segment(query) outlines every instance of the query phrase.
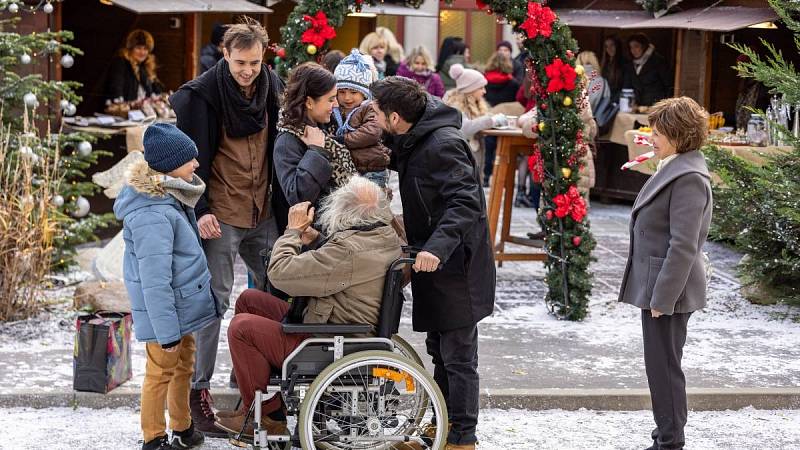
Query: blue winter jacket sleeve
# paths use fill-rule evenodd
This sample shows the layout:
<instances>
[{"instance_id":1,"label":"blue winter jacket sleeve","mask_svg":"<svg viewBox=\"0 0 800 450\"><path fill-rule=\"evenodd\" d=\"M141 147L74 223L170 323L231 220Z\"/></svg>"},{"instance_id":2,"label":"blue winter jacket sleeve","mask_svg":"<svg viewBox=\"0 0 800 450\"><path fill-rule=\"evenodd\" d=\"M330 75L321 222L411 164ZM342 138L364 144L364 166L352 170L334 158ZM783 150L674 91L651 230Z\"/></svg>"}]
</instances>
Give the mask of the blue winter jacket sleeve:
<instances>
[{"instance_id":1,"label":"blue winter jacket sleeve","mask_svg":"<svg viewBox=\"0 0 800 450\"><path fill-rule=\"evenodd\" d=\"M139 269L139 273L145 305L154 333L159 344L168 344L181 339L179 322L176 309L175 296L172 286L172 262L174 231L173 226L167 218L160 214L147 212L139 215L131 221L130 227Z\"/></svg>"}]
</instances>

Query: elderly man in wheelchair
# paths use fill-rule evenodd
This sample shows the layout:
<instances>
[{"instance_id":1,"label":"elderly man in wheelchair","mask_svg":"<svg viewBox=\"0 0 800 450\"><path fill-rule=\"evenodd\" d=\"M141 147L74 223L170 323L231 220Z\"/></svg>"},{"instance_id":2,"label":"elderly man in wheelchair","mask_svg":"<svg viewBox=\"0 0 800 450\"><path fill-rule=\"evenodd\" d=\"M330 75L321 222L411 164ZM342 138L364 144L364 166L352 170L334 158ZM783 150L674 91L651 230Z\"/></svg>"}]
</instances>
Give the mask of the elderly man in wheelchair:
<instances>
[{"instance_id":1,"label":"elderly man in wheelchair","mask_svg":"<svg viewBox=\"0 0 800 450\"><path fill-rule=\"evenodd\" d=\"M233 444L261 449L384 449L407 450L444 448L448 416L441 392L412 347L396 335L402 306L403 266L415 260L403 257L400 241L390 223L393 217L383 189L362 177L355 177L324 200L317 223L327 234L324 240L312 226L315 210L306 202L291 207L286 232L274 245L268 267L269 283L292 296L291 304L262 291L248 289L236 301L236 313L228 329L229 346L242 401L239 410L217 412L217 425L231 433Z\"/></svg>"}]
</instances>

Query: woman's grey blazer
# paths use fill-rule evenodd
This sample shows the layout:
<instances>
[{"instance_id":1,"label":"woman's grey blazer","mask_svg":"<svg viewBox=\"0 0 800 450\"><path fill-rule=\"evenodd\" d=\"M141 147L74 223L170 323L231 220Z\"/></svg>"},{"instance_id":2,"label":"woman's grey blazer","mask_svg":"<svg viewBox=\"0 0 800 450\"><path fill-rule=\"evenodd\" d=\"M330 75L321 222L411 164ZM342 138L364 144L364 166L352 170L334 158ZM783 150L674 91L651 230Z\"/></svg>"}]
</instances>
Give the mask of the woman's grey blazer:
<instances>
[{"instance_id":1,"label":"woman's grey blazer","mask_svg":"<svg viewBox=\"0 0 800 450\"><path fill-rule=\"evenodd\" d=\"M680 154L650 178L638 195L631 213L629 254L620 290L619 301L631 304L643 309L654 309L665 314L686 313L702 309L706 303L706 275L702 248L706 240L712 214L712 194L708 169L703 155L699 150Z\"/></svg>"}]
</instances>

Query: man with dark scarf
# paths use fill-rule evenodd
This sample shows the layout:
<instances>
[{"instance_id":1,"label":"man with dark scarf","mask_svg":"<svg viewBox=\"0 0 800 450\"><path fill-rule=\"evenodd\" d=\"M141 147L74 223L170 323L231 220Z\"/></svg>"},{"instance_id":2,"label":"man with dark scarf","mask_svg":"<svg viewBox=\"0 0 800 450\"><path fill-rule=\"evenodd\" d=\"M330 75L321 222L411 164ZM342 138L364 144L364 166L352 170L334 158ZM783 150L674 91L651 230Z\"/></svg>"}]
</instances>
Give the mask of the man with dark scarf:
<instances>
[{"instance_id":1,"label":"man with dark scarf","mask_svg":"<svg viewBox=\"0 0 800 450\"><path fill-rule=\"evenodd\" d=\"M214 67L183 86L169 99L177 115L177 126L193 139L199 151L197 173L206 184L207 188L195 207L199 230L212 278L212 290L226 312L234 280L234 262L238 252L260 289L265 286L265 267L261 251L270 248L286 225L288 206L274 173L273 150L283 83L262 61L268 40L266 30L253 20L229 26L223 38L223 58ZM209 391L216 360L221 319L196 333L196 358L190 398L192 417L197 429L210 436L225 436L225 432L214 425L215 416Z\"/></svg>"}]
</instances>

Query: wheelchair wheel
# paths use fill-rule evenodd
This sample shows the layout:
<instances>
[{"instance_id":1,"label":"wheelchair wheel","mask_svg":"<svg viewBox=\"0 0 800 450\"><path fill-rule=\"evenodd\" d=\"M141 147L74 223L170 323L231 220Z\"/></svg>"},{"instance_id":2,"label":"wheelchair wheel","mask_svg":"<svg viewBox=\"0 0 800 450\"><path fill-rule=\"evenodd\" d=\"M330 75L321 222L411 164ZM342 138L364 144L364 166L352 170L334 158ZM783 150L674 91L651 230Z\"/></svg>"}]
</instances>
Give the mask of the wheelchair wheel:
<instances>
[{"instance_id":1,"label":"wheelchair wheel","mask_svg":"<svg viewBox=\"0 0 800 450\"><path fill-rule=\"evenodd\" d=\"M419 366L424 367L424 363L412 345L398 334L394 334L396 335L392 335L391 339L395 345L400 354L408 358L419 365Z\"/></svg>"},{"instance_id":2,"label":"wheelchair wheel","mask_svg":"<svg viewBox=\"0 0 800 450\"><path fill-rule=\"evenodd\" d=\"M385 450L392 449L393 444L409 439L422 443L430 449L437 450L443 449L446 441L447 415L445 400L435 382L422 366L397 353L377 350L359 352L347 356L331 364L318 375L307 391L300 408L298 422L300 443L305 450ZM422 419L430 420L435 416L439 425L433 437L426 437Z\"/></svg>"}]
</instances>

